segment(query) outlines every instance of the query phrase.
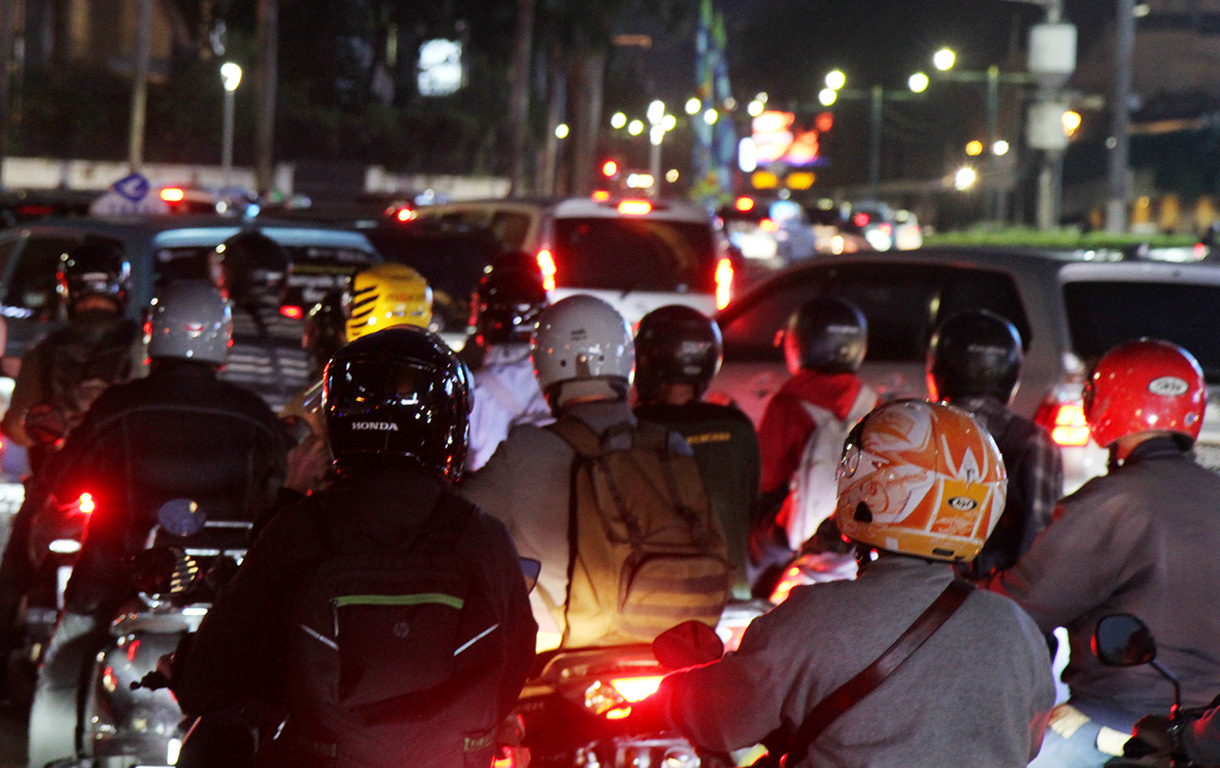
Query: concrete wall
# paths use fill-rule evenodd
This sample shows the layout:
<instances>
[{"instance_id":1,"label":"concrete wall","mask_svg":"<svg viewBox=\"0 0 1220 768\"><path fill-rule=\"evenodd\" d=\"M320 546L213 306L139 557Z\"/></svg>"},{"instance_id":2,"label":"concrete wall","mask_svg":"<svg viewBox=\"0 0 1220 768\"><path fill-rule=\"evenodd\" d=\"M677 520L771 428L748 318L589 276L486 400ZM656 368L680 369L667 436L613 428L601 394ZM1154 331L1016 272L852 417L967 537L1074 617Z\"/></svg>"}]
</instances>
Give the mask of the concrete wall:
<instances>
[{"instance_id":1,"label":"concrete wall","mask_svg":"<svg viewBox=\"0 0 1220 768\"><path fill-rule=\"evenodd\" d=\"M126 162L6 157L0 170L0 185L6 188L23 188L44 189L60 187L84 190L102 190L129 173ZM393 174L378 166L370 166L364 171L365 192L423 191L428 189L456 200L501 197L508 193L509 180L498 177L475 177L417 174ZM224 173L220 166L157 164L146 164L144 173L155 185L189 185L218 188L224 185ZM293 192L294 165L285 163L276 166L276 188L287 195ZM251 168L232 168L231 185L248 189L254 187L254 175Z\"/></svg>"}]
</instances>

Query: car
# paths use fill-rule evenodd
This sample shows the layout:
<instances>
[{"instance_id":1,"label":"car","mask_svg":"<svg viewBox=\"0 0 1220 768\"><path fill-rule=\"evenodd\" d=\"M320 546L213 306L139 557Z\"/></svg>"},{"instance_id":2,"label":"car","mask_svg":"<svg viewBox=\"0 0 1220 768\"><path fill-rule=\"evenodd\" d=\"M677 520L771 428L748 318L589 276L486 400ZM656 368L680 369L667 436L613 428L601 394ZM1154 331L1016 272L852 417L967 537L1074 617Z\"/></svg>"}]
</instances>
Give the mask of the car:
<instances>
[{"instance_id":1,"label":"car","mask_svg":"<svg viewBox=\"0 0 1220 768\"><path fill-rule=\"evenodd\" d=\"M803 302L826 293L841 296L858 304L869 322L869 346L861 376L885 398L927 397L925 366L927 344L936 323L960 311L987 308L1009 319L1020 331L1025 347L1025 364L1012 408L1044 425L1064 453L1067 492L1105 470L1107 453L1091 441L1084 418L1081 396L1085 375L1097 358L1118 342L1147 335L1180 344L1198 357L1210 387L1207 414L1195 453L1202 464L1220 470L1220 335L1220 266L1141 260L1121 251L1065 251L967 248L963 247L825 257L784 271L754 287L716 316L724 336L724 366L711 388L711 396L736 403L758 424L768 399L788 377L782 349L782 330L792 312Z\"/></svg>"},{"instance_id":2,"label":"car","mask_svg":"<svg viewBox=\"0 0 1220 768\"><path fill-rule=\"evenodd\" d=\"M730 301L734 269L727 242L714 226L711 216L699 206L685 200L626 198L603 195L598 198L516 198L458 202L422 207L415 212L417 222L435 221L490 230L506 252L526 252L536 257L554 301L576 293L596 295L610 303L632 324L653 309L670 304L684 304L710 315Z\"/></svg>"}]
</instances>

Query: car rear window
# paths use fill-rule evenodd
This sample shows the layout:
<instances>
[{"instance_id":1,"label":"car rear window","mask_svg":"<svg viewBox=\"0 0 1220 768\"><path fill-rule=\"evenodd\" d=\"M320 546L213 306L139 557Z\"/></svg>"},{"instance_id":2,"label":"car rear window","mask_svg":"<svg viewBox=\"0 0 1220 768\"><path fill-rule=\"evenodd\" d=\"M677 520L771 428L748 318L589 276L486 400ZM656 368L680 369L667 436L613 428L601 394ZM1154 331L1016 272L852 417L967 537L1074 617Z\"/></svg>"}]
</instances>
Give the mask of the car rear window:
<instances>
[{"instance_id":1,"label":"car rear window","mask_svg":"<svg viewBox=\"0 0 1220 768\"><path fill-rule=\"evenodd\" d=\"M869 326L867 362L923 362L932 332L939 322L959 312L986 308L1014 322L1028 347L1031 330L1013 278L1003 272L934 265L891 264L858 264L820 267L797 272L732 306L720 316L727 358L739 360L783 360L779 334L794 311L805 302L823 295L842 297L856 304L865 315Z\"/></svg>"},{"instance_id":2,"label":"car rear window","mask_svg":"<svg viewBox=\"0 0 1220 768\"><path fill-rule=\"evenodd\" d=\"M1191 352L1199 361L1209 381L1220 381L1220 314L1220 286L1157 282L1082 281L1065 283L1063 289L1070 336L1074 352L1090 367L1103 354L1116 344L1141 337L1158 338L1178 344Z\"/></svg>"},{"instance_id":3,"label":"car rear window","mask_svg":"<svg viewBox=\"0 0 1220 768\"><path fill-rule=\"evenodd\" d=\"M556 281L559 286L628 291L709 292L714 290L715 253L710 224L667 221L649 218L563 218L555 220L551 243L557 270Z\"/></svg>"}]
</instances>

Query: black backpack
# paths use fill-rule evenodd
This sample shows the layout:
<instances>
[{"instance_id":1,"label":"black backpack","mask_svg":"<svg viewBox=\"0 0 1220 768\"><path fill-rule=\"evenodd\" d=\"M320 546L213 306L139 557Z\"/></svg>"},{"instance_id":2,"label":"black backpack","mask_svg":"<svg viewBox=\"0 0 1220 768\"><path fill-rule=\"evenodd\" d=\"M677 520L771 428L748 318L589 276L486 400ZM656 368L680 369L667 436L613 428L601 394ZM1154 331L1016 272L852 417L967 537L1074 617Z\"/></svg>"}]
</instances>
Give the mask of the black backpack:
<instances>
[{"instance_id":1,"label":"black backpack","mask_svg":"<svg viewBox=\"0 0 1220 768\"><path fill-rule=\"evenodd\" d=\"M303 579L289 628L288 703L294 734L305 734L306 752L337 757L334 766L402 763L405 750L421 750L434 757L419 764L461 764L490 764L499 678L487 679L504 654L503 636L477 564L458 555L455 545L478 512L475 507L449 492L443 492L435 509L404 546L391 550L338 553L329 539L327 524L316 517L318 529L330 554ZM334 513L316 502L305 502L310 515Z\"/></svg>"},{"instance_id":2,"label":"black backpack","mask_svg":"<svg viewBox=\"0 0 1220 768\"><path fill-rule=\"evenodd\" d=\"M132 349L138 329L135 323L121 319L101 333L67 333L52 344L44 371L43 392L47 393L47 402L62 414L69 430L79 424L85 413L101 393L111 385L129 380L133 376L134 362Z\"/></svg>"}]
</instances>

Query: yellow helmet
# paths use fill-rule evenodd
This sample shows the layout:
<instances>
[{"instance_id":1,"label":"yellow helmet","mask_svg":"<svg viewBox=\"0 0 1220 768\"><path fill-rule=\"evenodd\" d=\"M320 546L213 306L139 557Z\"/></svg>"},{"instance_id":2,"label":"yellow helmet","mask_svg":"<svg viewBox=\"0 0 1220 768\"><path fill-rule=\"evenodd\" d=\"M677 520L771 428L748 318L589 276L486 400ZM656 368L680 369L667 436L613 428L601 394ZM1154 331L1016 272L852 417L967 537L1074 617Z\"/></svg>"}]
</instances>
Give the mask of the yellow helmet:
<instances>
[{"instance_id":1,"label":"yellow helmet","mask_svg":"<svg viewBox=\"0 0 1220 768\"><path fill-rule=\"evenodd\" d=\"M363 269L353 277L347 311L346 337L348 342L382 329L402 325L412 325L427 329L431 322L433 298L431 289L422 275L412 268L396 263L383 263Z\"/></svg>"},{"instance_id":2,"label":"yellow helmet","mask_svg":"<svg viewBox=\"0 0 1220 768\"><path fill-rule=\"evenodd\" d=\"M850 539L876 548L932 559L967 562L975 557L996 525L1005 503L1007 480L1004 463L993 439L967 412L946 404L906 400L887 403L873 410L848 435L838 473L838 500L835 519L842 534Z\"/></svg>"}]
</instances>

